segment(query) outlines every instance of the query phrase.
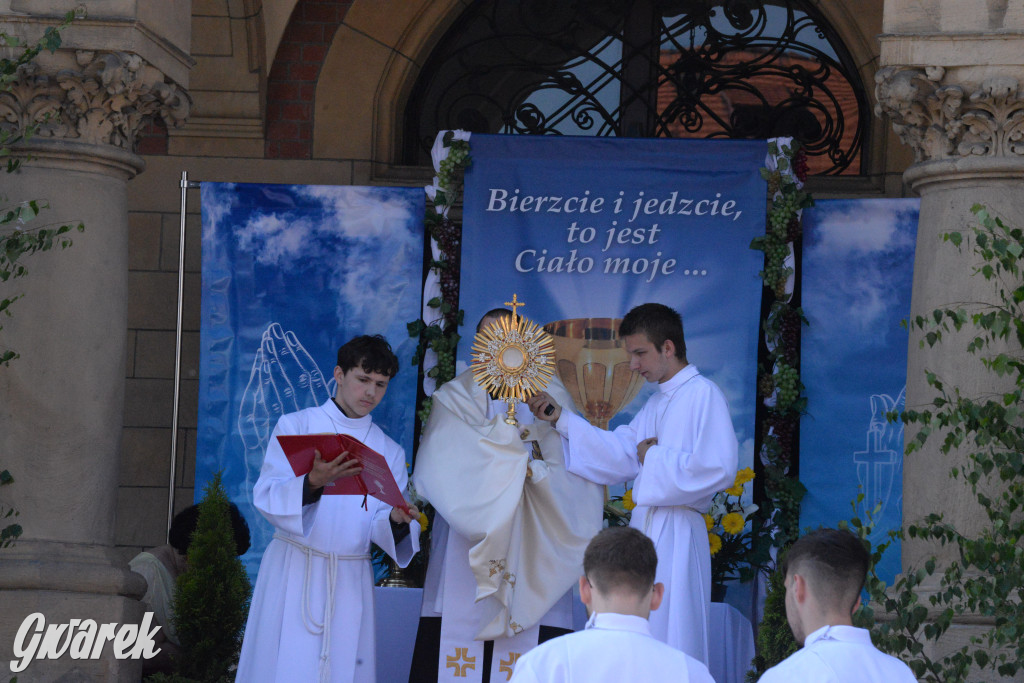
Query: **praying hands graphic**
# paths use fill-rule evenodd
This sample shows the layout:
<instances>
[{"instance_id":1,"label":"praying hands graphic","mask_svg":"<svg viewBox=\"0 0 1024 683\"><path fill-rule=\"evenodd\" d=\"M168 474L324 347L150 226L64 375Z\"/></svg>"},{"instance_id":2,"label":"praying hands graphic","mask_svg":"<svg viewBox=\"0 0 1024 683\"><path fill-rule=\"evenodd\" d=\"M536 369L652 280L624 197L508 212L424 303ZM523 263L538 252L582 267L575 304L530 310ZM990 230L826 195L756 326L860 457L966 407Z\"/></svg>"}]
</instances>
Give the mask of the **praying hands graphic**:
<instances>
[{"instance_id":1,"label":"praying hands graphic","mask_svg":"<svg viewBox=\"0 0 1024 683\"><path fill-rule=\"evenodd\" d=\"M263 333L260 347L256 352L247 386L243 394L238 419L238 431L245 448L246 494L251 505L253 487L258 478L267 446L274 427L282 415L324 403L334 392L333 376L327 383L319 367L292 331L285 331L279 323L271 322Z\"/></svg>"}]
</instances>

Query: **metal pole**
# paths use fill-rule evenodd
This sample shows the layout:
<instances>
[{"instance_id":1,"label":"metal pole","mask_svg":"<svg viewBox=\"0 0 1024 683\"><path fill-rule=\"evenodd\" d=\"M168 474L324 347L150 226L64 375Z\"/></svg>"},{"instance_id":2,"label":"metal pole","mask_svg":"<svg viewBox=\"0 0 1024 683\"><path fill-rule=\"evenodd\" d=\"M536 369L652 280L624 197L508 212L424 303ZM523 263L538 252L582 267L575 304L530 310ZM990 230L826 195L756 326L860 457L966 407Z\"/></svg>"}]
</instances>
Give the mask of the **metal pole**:
<instances>
[{"instance_id":1,"label":"metal pole","mask_svg":"<svg viewBox=\"0 0 1024 683\"><path fill-rule=\"evenodd\" d=\"M168 506L167 513L167 536L169 542L169 535L174 512L176 461L180 384L183 295L186 226L186 214L187 190L200 187L200 183L188 181L187 171L182 171L180 183L180 224L178 278L174 386L169 484Z\"/></svg>"}]
</instances>

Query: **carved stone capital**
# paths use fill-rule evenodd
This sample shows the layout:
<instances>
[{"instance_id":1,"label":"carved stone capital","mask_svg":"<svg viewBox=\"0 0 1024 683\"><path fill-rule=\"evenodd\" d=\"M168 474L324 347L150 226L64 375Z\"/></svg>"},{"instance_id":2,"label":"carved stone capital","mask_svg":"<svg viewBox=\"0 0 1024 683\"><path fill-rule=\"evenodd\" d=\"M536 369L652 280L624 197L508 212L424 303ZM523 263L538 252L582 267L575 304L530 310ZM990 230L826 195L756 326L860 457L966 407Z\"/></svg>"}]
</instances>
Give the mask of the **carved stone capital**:
<instances>
[{"instance_id":1,"label":"carved stone capital","mask_svg":"<svg viewBox=\"0 0 1024 683\"><path fill-rule=\"evenodd\" d=\"M1024 105L1017 78L1005 75L994 76L978 83L952 82L946 70L941 67L912 68L889 66L879 70L876 75L876 115L890 117L895 131L904 143L913 148L917 162L974 157L995 157L1024 159Z\"/></svg>"},{"instance_id":2,"label":"carved stone capital","mask_svg":"<svg viewBox=\"0 0 1024 683\"><path fill-rule=\"evenodd\" d=\"M22 130L31 123L38 125L37 137L68 140L95 145L107 145L129 152L134 151L137 134L144 122L153 117L161 117L169 128L182 126L189 112L190 100L187 94L139 56L132 53L77 50L74 54L74 63L68 68L45 70L36 63L25 65L7 92L0 92L0 128L13 132Z\"/></svg>"}]
</instances>

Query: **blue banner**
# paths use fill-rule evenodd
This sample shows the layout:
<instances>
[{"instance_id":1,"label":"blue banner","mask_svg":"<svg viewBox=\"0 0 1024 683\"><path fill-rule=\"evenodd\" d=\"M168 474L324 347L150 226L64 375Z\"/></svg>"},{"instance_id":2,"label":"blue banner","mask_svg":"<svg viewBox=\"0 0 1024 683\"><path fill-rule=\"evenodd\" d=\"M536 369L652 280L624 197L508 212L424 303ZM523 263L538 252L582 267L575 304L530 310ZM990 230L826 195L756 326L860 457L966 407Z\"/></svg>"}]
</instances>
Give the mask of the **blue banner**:
<instances>
[{"instance_id":1,"label":"blue banner","mask_svg":"<svg viewBox=\"0 0 1024 683\"><path fill-rule=\"evenodd\" d=\"M875 529L869 540L874 544L886 541L888 532L899 527L902 519L903 424L887 422L886 412L904 409L908 337L900 322L909 316L919 200L868 200L823 200L804 213L802 308L809 322L801 338L801 376L808 400L808 412L800 426L800 478L808 490L801 507L801 527L835 526L840 520L848 520L855 514L866 521L866 514L874 510ZM900 570L900 549L897 543L885 553L878 575L889 583ZM860 492L865 498L855 511L851 505Z\"/></svg>"},{"instance_id":2,"label":"blue banner","mask_svg":"<svg viewBox=\"0 0 1024 683\"><path fill-rule=\"evenodd\" d=\"M474 327L482 314L516 296L527 304L521 313L539 324L547 324L554 335L560 374L582 413L594 423L613 427L631 419L653 390L639 378L628 380L628 358L620 348L612 358L617 319L642 302L661 302L683 314L688 359L720 386L728 398L739 440L742 466L752 462L762 254L749 248L752 239L765 231L766 186L760 175L767 151L764 141L730 141L474 135L470 141L472 163L466 173L460 303L466 314L458 358L468 363Z\"/></svg>"},{"instance_id":3,"label":"blue banner","mask_svg":"<svg viewBox=\"0 0 1024 683\"><path fill-rule=\"evenodd\" d=\"M242 559L254 579L262 554L274 530L252 506L252 492L271 433L280 415L319 404L335 394L333 375L339 345L360 334L382 334L390 341L400 361L400 370L372 417L411 454L417 371L409 362L416 343L407 336L406 323L419 317L422 279L424 194L421 188L401 188L202 183L202 294L199 408L195 487L196 500L213 474L221 469L228 495L240 507L252 530L252 548Z\"/></svg>"}]
</instances>

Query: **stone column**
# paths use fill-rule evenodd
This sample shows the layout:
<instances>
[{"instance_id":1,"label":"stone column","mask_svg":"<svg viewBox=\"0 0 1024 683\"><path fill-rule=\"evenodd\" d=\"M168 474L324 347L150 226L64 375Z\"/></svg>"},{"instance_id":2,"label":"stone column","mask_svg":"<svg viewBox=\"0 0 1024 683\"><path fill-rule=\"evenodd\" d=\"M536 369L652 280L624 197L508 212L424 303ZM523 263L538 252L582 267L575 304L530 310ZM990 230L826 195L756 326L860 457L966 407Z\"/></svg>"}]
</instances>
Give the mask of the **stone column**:
<instances>
[{"instance_id":1,"label":"stone column","mask_svg":"<svg viewBox=\"0 0 1024 683\"><path fill-rule=\"evenodd\" d=\"M962 3L952 0L886 0L881 41L881 67L876 77L877 114L889 118L899 137L915 151L915 161L903 178L922 198L916 250L911 317L930 314L933 309L962 303L993 300L992 285L971 274L975 261L967 246L962 254L940 236L956 230L966 234L976 222L970 208L981 203L1012 225L1024 227L1024 9L1019 2ZM965 533L975 534L988 520L962 480L950 480L949 471L964 454L943 455L939 450L943 436L934 433L922 452L908 456L904 464L904 519L911 522L938 511ZM978 397L997 390L994 379L966 349L970 335L949 335L935 348L919 348L922 333L910 333L906 406L911 409L927 406L936 394L925 380L925 369L937 373L948 387L959 386L965 395ZM928 556L950 559L955 550L905 540L902 559L903 569L920 568ZM943 648L961 645L978 627L959 623L952 628ZM915 432L907 428L908 443ZM972 616L975 625L985 620Z\"/></svg>"},{"instance_id":2,"label":"stone column","mask_svg":"<svg viewBox=\"0 0 1024 683\"><path fill-rule=\"evenodd\" d=\"M124 398L128 238L126 182L144 168L134 149L136 135L146 118L160 116L171 126L185 119L189 98L164 72L136 53L106 49L71 49L42 57L22 73L10 92L0 93L0 124L12 130L31 122L40 123L40 132L18 151L30 155L18 172L0 177L5 202L41 198L50 204L33 225L84 222L84 233L73 232L73 246L27 257L28 276L5 285L25 295L12 306L13 317L3 319L2 342L22 355L7 368L0 367L0 469L9 469L16 481L2 490L4 503L17 509L24 534L14 546L0 551L0 672L8 672L19 627L29 614L42 612L47 624L68 624L74 619L117 624L138 623L143 613L137 599L145 589L145 581L112 556ZM117 661L109 644L99 660L75 659L69 651L57 660L33 661L18 681L139 680L141 661ZM102 32L103 21L83 22L84 33L115 43L132 44L124 35ZM0 27L21 36L33 33L30 18L22 16L20 25ZM125 23L109 22L120 32ZM72 32L65 44L77 42Z\"/></svg>"}]
</instances>

